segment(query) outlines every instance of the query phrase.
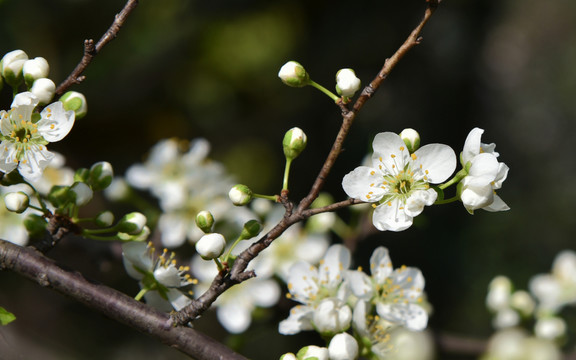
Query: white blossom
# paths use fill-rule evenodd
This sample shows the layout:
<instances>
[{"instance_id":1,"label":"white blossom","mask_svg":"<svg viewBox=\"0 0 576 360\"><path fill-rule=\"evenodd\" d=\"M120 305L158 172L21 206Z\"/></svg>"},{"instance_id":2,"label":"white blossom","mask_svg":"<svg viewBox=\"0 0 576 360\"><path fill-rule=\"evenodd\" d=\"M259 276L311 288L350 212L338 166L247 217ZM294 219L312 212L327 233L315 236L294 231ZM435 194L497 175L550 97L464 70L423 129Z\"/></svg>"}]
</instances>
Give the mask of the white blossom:
<instances>
[{"instance_id":1,"label":"white blossom","mask_svg":"<svg viewBox=\"0 0 576 360\"><path fill-rule=\"evenodd\" d=\"M423 146L410 155L403 140L396 133L387 132L376 135L373 144L372 166L360 166L345 176L342 185L348 196L362 201L374 203L375 208L373 216L373 222L375 227L380 230L403 231L412 225L413 218L421 213L426 205L432 205L437 197L436 191L430 188L430 184L444 182L453 172L456 165L456 157L453 150L448 146L440 144L431 144Z\"/></svg>"},{"instance_id":2,"label":"white blossom","mask_svg":"<svg viewBox=\"0 0 576 360\"><path fill-rule=\"evenodd\" d=\"M361 85L361 81L355 74L354 70L350 69L342 69L337 72L336 77L336 88L339 95L346 97L352 97L359 90Z\"/></svg>"}]
</instances>

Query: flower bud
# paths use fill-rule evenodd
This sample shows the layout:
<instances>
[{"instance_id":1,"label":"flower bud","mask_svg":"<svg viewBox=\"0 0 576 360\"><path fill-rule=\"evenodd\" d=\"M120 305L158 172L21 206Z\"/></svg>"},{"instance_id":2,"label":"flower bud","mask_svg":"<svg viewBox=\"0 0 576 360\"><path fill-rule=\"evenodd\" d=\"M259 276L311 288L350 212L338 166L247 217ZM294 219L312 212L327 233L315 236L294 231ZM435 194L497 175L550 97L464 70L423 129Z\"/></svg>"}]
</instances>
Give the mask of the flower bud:
<instances>
[{"instance_id":1,"label":"flower bud","mask_svg":"<svg viewBox=\"0 0 576 360\"><path fill-rule=\"evenodd\" d=\"M420 146L420 137L418 133L418 132L413 129L409 128L405 128L399 135L406 145L409 152L412 153L416 151Z\"/></svg>"},{"instance_id":2,"label":"flower bud","mask_svg":"<svg viewBox=\"0 0 576 360\"><path fill-rule=\"evenodd\" d=\"M112 166L109 162L104 161L93 164L89 171L89 183L93 189L97 191L102 190L108 187L111 183L113 179L113 170Z\"/></svg>"},{"instance_id":3,"label":"flower bud","mask_svg":"<svg viewBox=\"0 0 576 360\"><path fill-rule=\"evenodd\" d=\"M83 94L75 91L67 91L64 95L60 97L59 101L63 102L63 106L66 111L73 110L75 113L75 119L79 119L85 116L87 112L87 100Z\"/></svg>"},{"instance_id":4,"label":"flower bud","mask_svg":"<svg viewBox=\"0 0 576 360\"><path fill-rule=\"evenodd\" d=\"M347 330L350 326L352 318L352 312L350 308L340 300L336 298L327 298L320 302L313 314L313 323L316 330L323 336L333 336L333 335Z\"/></svg>"},{"instance_id":5,"label":"flower bud","mask_svg":"<svg viewBox=\"0 0 576 360\"><path fill-rule=\"evenodd\" d=\"M280 360L297 360L297 357L292 353L284 353L280 358Z\"/></svg>"},{"instance_id":6,"label":"flower bud","mask_svg":"<svg viewBox=\"0 0 576 360\"><path fill-rule=\"evenodd\" d=\"M353 360L358 358L359 352L359 348L358 344L356 340L353 336L347 333L341 333L334 336L330 342L328 348L329 356L330 360Z\"/></svg>"},{"instance_id":7,"label":"flower bud","mask_svg":"<svg viewBox=\"0 0 576 360\"><path fill-rule=\"evenodd\" d=\"M196 250L201 257L206 260L211 260L219 257L224 251L226 245L226 241L223 235L216 233L211 233L203 236L199 239L195 246Z\"/></svg>"},{"instance_id":8,"label":"flower bud","mask_svg":"<svg viewBox=\"0 0 576 360\"><path fill-rule=\"evenodd\" d=\"M237 206L243 206L247 204L252 200L253 196L253 192L246 185L236 184L229 192L229 197L233 204Z\"/></svg>"},{"instance_id":9,"label":"flower bud","mask_svg":"<svg viewBox=\"0 0 576 360\"><path fill-rule=\"evenodd\" d=\"M4 78L7 84L14 88L18 87L21 83L23 79L22 69L24 64L28 59L27 55L24 51L20 50L14 50L4 55L1 61L1 74Z\"/></svg>"},{"instance_id":10,"label":"flower bud","mask_svg":"<svg viewBox=\"0 0 576 360\"><path fill-rule=\"evenodd\" d=\"M294 61L290 61L282 66L278 74L279 78L287 85L293 87L303 87L309 84L310 79L308 74L302 65Z\"/></svg>"},{"instance_id":11,"label":"flower bud","mask_svg":"<svg viewBox=\"0 0 576 360\"><path fill-rule=\"evenodd\" d=\"M45 218L43 216L36 214L30 214L24 219L23 223L27 231L28 231L29 237L34 238L41 238L45 236L47 223Z\"/></svg>"},{"instance_id":12,"label":"flower bud","mask_svg":"<svg viewBox=\"0 0 576 360\"><path fill-rule=\"evenodd\" d=\"M558 317L545 317L537 320L534 328L534 332L537 337L544 339L554 340L560 338L566 334L566 323L562 318Z\"/></svg>"},{"instance_id":13,"label":"flower bud","mask_svg":"<svg viewBox=\"0 0 576 360\"><path fill-rule=\"evenodd\" d=\"M53 81L47 78L42 78L35 81L31 87L30 92L38 98L40 105L44 105L49 103L53 98L55 93L56 87Z\"/></svg>"},{"instance_id":14,"label":"flower bud","mask_svg":"<svg viewBox=\"0 0 576 360\"><path fill-rule=\"evenodd\" d=\"M30 59L24 62L22 70L25 82L29 89L35 81L41 78L47 78L49 73L49 65L46 59L42 57L37 57L33 59Z\"/></svg>"},{"instance_id":15,"label":"flower bud","mask_svg":"<svg viewBox=\"0 0 576 360\"><path fill-rule=\"evenodd\" d=\"M352 97L360 89L361 83L360 79L356 77L354 70L350 69L342 69L337 72L336 77L336 90L338 94L344 97Z\"/></svg>"},{"instance_id":16,"label":"flower bud","mask_svg":"<svg viewBox=\"0 0 576 360\"><path fill-rule=\"evenodd\" d=\"M117 235L118 239L125 242L132 241L146 241L150 235L150 231L149 227L145 226L144 226L141 231L135 234L130 234L123 232L118 232Z\"/></svg>"},{"instance_id":17,"label":"flower bud","mask_svg":"<svg viewBox=\"0 0 576 360\"><path fill-rule=\"evenodd\" d=\"M90 186L83 182L75 182L70 188L70 193L73 197L75 205L78 206L83 206L89 203L93 196L93 191Z\"/></svg>"},{"instance_id":18,"label":"flower bud","mask_svg":"<svg viewBox=\"0 0 576 360\"><path fill-rule=\"evenodd\" d=\"M18 192L12 192L5 194L4 199L5 205L8 211L15 212L19 214L23 212L28 208L29 204L29 197L25 192L20 191Z\"/></svg>"},{"instance_id":19,"label":"flower bud","mask_svg":"<svg viewBox=\"0 0 576 360\"><path fill-rule=\"evenodd\" d=\"M114 221L114 216L112 212L107 210L99 213L95 219L95 222L97 226L102 227L108 227L112 225Z\"/></svg>"},{"instance_id":20,"label":"flower bud","mask_svg":"<svg viewBox=\"0 0 576 360\"><path fill-rule=\"evenodd\" d=\"M70 191L70 187L66 186L54 185L50 190L48 194L48 199L52 204L54 206L58 208L70 202L71 198Z\"/></svg>"},{"instance_id":21,"label":"flower bud","mask_svg":"<svg viewBox=\"0 0 576 360\"><path fill-rule=\"evenodd\" d=\"M315 360L329 360L328 349L324 347L320 347L312 345L311 346L307 346L300 349L296 355L298 360L314 359Z\"/></svg>"},{"instance_id":22,"label":"flower bud","mask_svg":"<svg viewBox=\"0 0 576 360\"><path fill-rule=\"evenodd\" d=\"M283 141L283 148L285 156L288 160L292 160L299 156L299 155L305 148L307 144L307 136L299 127L295 127L286 132Z\"/></svg>"},{"instance_id":23,"label":"flower bud","mask_svg":"<svg viewBox=\"0 0 576 360\"><path fill-rule=\"evenodd\" d=\"M258 235L261 231L263 227L262 226L257 220L250 220L244 224L240 237L244 240L252 238Z\"/></svg>"},{"instance_id":24,"label":"flower bud","mask_svg":"<svg viewBox=\"0 0 576 360\"><path fill-rule=\"evenodd\" d=\"M117 226L117 231L131 235L135 235L141 233L145 226L147 221L146 217L142 213L136 212L131 212L133 213L126 214L120 221Z\"/></svg>"},{"instance_id":25,"label":"flower bud","mask_svg":"<svg viewBox=\"0 0 576 360\"><path fill-rule=\"evenodd\" d=\"M508 277L502 276L497 276L491 281L489 285L488 292L486 300L486 304L489 309L493 311L497 311L503 309L508 308L509 306L512 284Z\"/></svg>"},{"instance_id":26,"label":"flower bud","mask_svg":"<svg viewBox=\"0 0 576 360\"><path fill-rule=\"evenodd\" d=\"M534 312L536 305L534 300L528 292L521 290L518 291L515 291L512 295L510 299L510 304L513 308L517 310L524 316L530 316Z\"/></svg>"},{"instance_id":27,"label":"flower bud","mask_svg":"<svg viewBox=\"0 0 576 360\"><path fill-rule=\"evenodd\" d=\"M113 179L113 180L109 187L106 188L104 193L107 198L112 201L123 201L129 198L131 193L131 189L127 183L123 178L118 178L118 177Z\"/></svg>"},{"instance_id":28,"label":"flower bud","mask_svg":"<svg viewBox=\"0 0 576 360\"><path fill-rule=\"evenodd\" d=\"M196 221L196 225L205 233L210 233L214 224L215 221L213 216L209 211L203 210L198 213L195 220Z\"/></svg>"}]
</instances>

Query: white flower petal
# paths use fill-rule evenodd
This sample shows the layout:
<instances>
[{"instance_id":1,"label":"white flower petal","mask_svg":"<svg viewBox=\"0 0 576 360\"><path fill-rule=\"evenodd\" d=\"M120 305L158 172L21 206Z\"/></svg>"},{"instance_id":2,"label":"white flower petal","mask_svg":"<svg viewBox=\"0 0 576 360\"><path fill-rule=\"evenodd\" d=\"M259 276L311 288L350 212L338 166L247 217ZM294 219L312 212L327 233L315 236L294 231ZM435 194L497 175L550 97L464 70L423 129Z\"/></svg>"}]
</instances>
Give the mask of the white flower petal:
<instances>
[{"instance_id":1,"label":"white flower petal","mask_svg":"<svg viewBox=\"0 0 576 360\"><path fill-rule=\"evenodd\" d=\"M20 174L27 180L32 182L37 181L41 177L44 170L48 165L54 156L51 152L47 151L45 146L40 145L32 144L29 150L27 150L24 157L20 162L18 166Z\"/></svg>"},{"instance_id":2,"label":"white flower petal","mask_svg":"<svg viewBox=\"0 0 576 360\"><path fill-rule=\"evenodd\" d=\"M471 164L469 171L469 176L477 177L480 176L487 176L493 179L491 181L495 179L499 172L499 165L498 161L494 155L487 153L483 153L478 155L472 159Z\"/></svg>"},{"instance_id":3,"label":"white flower petal","mask_svg":"<svg viewBox=\"0 0 576 360\"><path fill-rule=\"evenodd\" d=\"M397 134L390 132L384 132L376 135L373 142L373 146L374 152L372 156L373 167L378 168L380 164L382 164L384 172L388 174L396 174L399 169L404 169L406 162L410 157L410 155L403 140Z\"/></svg>"},{"instance_id":4,"label":"white flower petal","mask_svg":"<svg viewBox=\"0 0 576 360\"><path fill-rule=\"evenodd\" d=\"M370 261L370 269L372 276L377 284L383 284L393 271L392 263L388 251L385 247L381 246L374 250L371 256Z\"/></svg>"},{"instance_id":5,"label":"white flower petal","mask_svg":"<svg viewBox=\"0 0 576 360\"><path fill-rule=\"evenodd\" d=\"M61 102L58 101L47 106L44 109L41 113L41 120L39 120L37 124L39 133L44 137L44 139L50 142L56 142L64 138L71 130L74 124L75 118L75 114L73 110L65 111Z\"/></svg>"},{"instance_id":6,"label":"white flower petal","mask_svg":"<svg viewBox=\"0 0 576 360\"><path fill-rule=\"evenodd\" d=\"M505 211L510 210L510 208L498 195L494 194L493 201L490 205L483 207L483 209L487 211L494 212Z\"/></svg>"},{"instance_id":7,"label":"white flower petal","mask_svg":"<svg viewBox=\"0 0 576 360\"><path fill-rule=\"evenodd\" d=\"M217 317L220 323L228 332L236 334L244 332L251 324L251 313L252 309L249 309L239 304L235 304L230 302L226 302L228 303L220 305L217 309Z\"/></svg>"},{"instance_id":8,"label":"white flower petal","mask_svg":"<svg viewBox=\"0 0 576 360\"><path fill-rule=\"evenodd\" d=\"M411 227L414 218L408 215L403 209L399 208L403 206L398 199L394 199L386 203L381 204L374 210L373 217L373 225L379 230L384 231L388 230L393 231L401 231Z\"/></svg>"},{"instance_id":9,"label":"white flower petal","mask_svg":"<svg viewBox=\"0 0 576 360\"><path fill-rule=\"evenodd\" d=\"M371 279L368 275L361 271L350 270L346 272L346 278L351 291L355 296L361 299L369 300L373 296L374 292Z\"/></svg>"},{"instance_id":10,"label":"white flower petal","mask_svg":"<svg viewBox=\"0 0 576 360\"><path fill-rule=\"evenodd\" d=\"M429 144L420 148L414 152L416 158L414 161L414 168L418 168L421 167L427 173L428 182L433 183L440 183L448 179L452 174L456 168L456 156L453 149L446 145L440 144Z\"/></svg>"},{"instance_id":11,"label":"white flower petal","mask_svg":"<svg viewBox=\"0 0 576 360\"><path fill-rule=\"evenodd\" d=\"M330 247L319 266L319 280L327 287L334 288L342 282L343 278L343 272L349 268L351 259L350 251L342 245L337 244Z\"/></svg>"},{"instance_id":12,"label":"white flower petal","mask_svg":"<svg viewBox=\"0 0 576 360\"><path fill-rule=\"evenodd\" d=\"M381 171L365 166L361 166L344 176L342 183L343 189L349 197L368 202L375 202L381 199L385 192L380 186L383 180L383 175Z\"/></svg>"},{"instance_id":13,"label":"white flower petal","mask_svg":"<svg viewBox=\"0 0 576 360\"><path fill-rule=\"evenodd\" d=\"M415 217L419 215L423 210L425 206L430 206L436 201L438 193L433 189L429 189L427 190L422 190L414 191L410 197L406 201L404 208L406 214L411 217Z\"/></svg>"},{"instance_id":14,"label":"white flower petal","mask_svg":"<svg viewBox=\"0 0 576 360\"><path fill-rule=\"evenodd\" d=\"M418 331L423 330L426 328L428 320L428 315L423 308L415 304L388 304L378 303L376 308L379 315L384 319L393 323L405 326L408 330Z\"/></svg>"},{"instance_id":15,"label":"white flower petal","mask_svg":"<svg viewBox=\"0 0 576 360\"><path fill-rule=\"evenodd\" d=\"M308 330L312 330L313 328L311 321L314 311L311 307L305 306L296 306L291 309L290 314L288 318L280 322L279 327L279 333L285 335L292 335L302 331Z\"/></svg>"},{"instance_id":16,"label":"white flower petal","mask_svg":"<svg viewBox=\"0 0 576 360\"><path fill-rule=\"evenodd\" d=\"M255 305L262 307L270 307L276 304L280 298L281 292L280 288L277 282L273 280L261 280L259 277L260 281L255 281L251 284L250 289L250 295Z\"/></svg>"},{"instance_id":17,"label":"white flower petal","mask_svg":"<svg viewBox=\"0 0 576 360\"><path fill-rule=\"evenodd\" d=\"M465 141L463 150L462 155L463 167L467 162L472 161L472 159L480 153L481 145L481 137L484 131L485 130L475 127L477 128L472 129L468 135Z\"/></svg>"},{"instance_id":18,"label":"white flower petal","mask_svg":"<svg viewBox=\"0 0 576 360\"><path fill-rule=\"evenodd\" d=\"M318 290L318 285L316 282L318 278L318 271L315 267L304 261L298 261L291 267L288 282L288 288L291 294L294 296L295 300L302 302L307 302L311 296L315 296Z\"/></svg>"}]
</instances>

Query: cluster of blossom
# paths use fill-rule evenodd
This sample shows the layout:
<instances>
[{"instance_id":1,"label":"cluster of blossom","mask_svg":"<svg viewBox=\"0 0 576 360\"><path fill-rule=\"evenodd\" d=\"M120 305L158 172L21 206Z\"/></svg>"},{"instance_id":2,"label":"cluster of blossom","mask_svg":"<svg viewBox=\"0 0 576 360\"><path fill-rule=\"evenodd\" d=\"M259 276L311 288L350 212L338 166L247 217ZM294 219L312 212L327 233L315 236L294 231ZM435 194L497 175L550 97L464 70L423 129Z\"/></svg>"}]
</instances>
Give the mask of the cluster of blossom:
<instances>
[{"instance_id":1,"label":"cluster of blossom","mask_svg":"<svg viewBox=\"0 0 576 360\"><path fill-rule=\"evenodd\" d=\"M486 303L488 309L494 313L493 325L498 331L491 337L487 351L481 359L486 360L515 359L548 359L553 360L562 358L560 347L566 339L568 332L568 326L560 314L564 307L576 305L576 252L569 250L564 250L558 254L554 260L551 273L535 275L529 282L529 291L519 290L514 290L511 280L504 276L498 276L490 282ZM530 332L521 327L522 320L529 323L533 323L533 328Z\"/></svg>"},{"instance_id":2,"label":"cluster of blossom","mask_svg":"<svg viewBox=\"0 0 576 360\"><path fill-rule=\"evenodd\" d=\"M424 278L419 269L403 266L394 270L387 248L377 247L370 258L370 276L360 270L350 270L351 256L349 251L341 245L332 245L317 267L305 261L299 261L292 266L288 280L288 297L300 303L291 309L289 317L280 323L279 332L286 335L295 334L304 330L315 330L329 342L328 348L308 347L295 354L284 354L282 359L304 359L314 356L320 356L319 359L355 359L361 356L373 359L395 358L403 352L416 351L410 346L403 346L414 333L422 343L419 347L418 359L429 359L432 353L430 342L425 335L417 334L426 328L428 320L428 308L424 292ZM311 351L323 355L311 355Z\"/></svg>"}]
</instances>

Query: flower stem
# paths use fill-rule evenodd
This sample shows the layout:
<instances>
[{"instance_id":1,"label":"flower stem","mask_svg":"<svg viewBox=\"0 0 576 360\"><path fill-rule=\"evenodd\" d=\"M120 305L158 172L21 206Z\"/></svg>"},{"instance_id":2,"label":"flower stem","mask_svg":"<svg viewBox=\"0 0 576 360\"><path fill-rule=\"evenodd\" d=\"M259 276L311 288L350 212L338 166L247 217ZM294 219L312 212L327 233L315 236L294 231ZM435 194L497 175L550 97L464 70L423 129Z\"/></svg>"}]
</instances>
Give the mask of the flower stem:
<instances>
[{"instance_id":1,"label":"flower stem","mask_svg":"<svg viewBox=\"0 0 576 360\"><path fill-rule=\"evenodd\" d=\"M137 301L140 301L142 298L149 290L148 288L144 288L140 290L140 292L133 298Z\"/></svg>"},{"instance_id":2,"label":"flower stem","mask_svg":"<svg viewBox=\"0 0 576 360\"><path fill-rule=\"evenodd\" d=\"M336 102L341 98L336 95L321 85L317 83L310 79L309 84L322 92L332 99L332 100Z\"/></svg>"},{"instance_id":3,"label":"flower stem","mask_svg":"<svg viewBox=\"0 0 576 360\"><path fill-rule=\"evenodd\" d=\"M468 175L468 171L465 169L461 169L454 177L447 182L438 186L438 188L439 188L443 190L452 185L461 181L464 177Z\"/></svg>"},{"instance_id":4,"label":"flower stem","mask_svg":"<svg viewBox=\"0 0 576 360\"><path fill-rule=\"evenodd\" d=\"M232 251L239 242L243 240L243 239L241 236L237 238L231 246L226 253L226 254L223 258L223 262L227 262L229 257L230 257Z\"/></svg>"},{"instance_id":5,"label":"flower stem","mask_svg":"<svg viewBox=\"0 0 576 360\"><path fill-rule=\"evenodd\" d=\"M461 198L457 195L453 197L448 199L438 200L435 202L433 203L436 205L446 204L458 201Z\"/></svg>"},{"instance_id":6,"label":"flower stem","mask_svg":"<svg viewBox=\"0 0 576 360\"><path fill-rule=\"evenodd\" d=\"M288 158L286 158L286 162L284 174L283 183L283 190L288 190L288 182L291 164L292 163L292 159Z\"/></svg>"},{"instance_id":7,"label":"flower stem","mask_svg":"<svg viewBox=\"0 0 576 360\"><path fill-rule=\"evenodd\" d=\"M278 200L278 196L276 195L270 195L254 194L253 192L253 197L265 199L273 201L277 201Z\"/></svg>"}]
</instances>

